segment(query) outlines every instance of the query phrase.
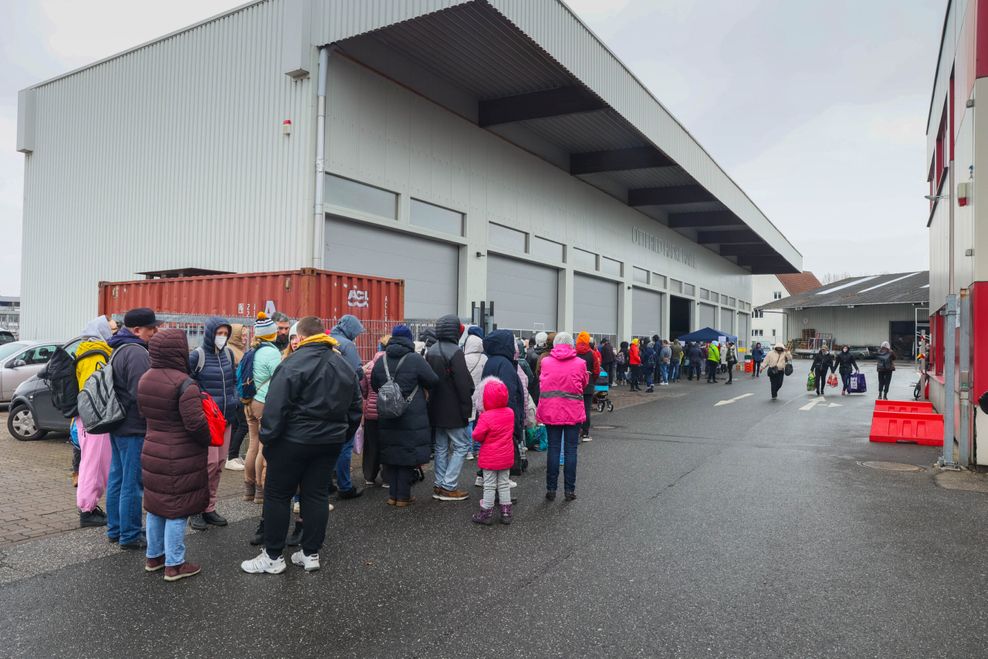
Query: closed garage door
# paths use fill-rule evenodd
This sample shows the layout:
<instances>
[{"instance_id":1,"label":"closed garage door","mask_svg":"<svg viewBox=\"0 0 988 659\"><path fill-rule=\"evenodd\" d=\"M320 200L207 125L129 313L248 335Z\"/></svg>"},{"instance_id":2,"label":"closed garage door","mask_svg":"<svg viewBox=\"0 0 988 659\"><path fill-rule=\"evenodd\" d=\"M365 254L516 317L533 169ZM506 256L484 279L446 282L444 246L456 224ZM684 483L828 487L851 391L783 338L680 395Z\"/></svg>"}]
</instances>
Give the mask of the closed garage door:
<instances>
[{"instance_id":1,"label":"closed garage door","mask_svg":"<svg viewBox=\"0 0 988 659\"><path fill-rule=\"evenodd\" d=\"M660 293L638 288L632 288L632 333L636 336L651 336L655 334L661 334L661 313L662 297Z\"/></svg>"},{"instance_id":2,"label":"closed garage door","mask_svg":"<svg viewBox=\"0 0 988 659\"><path fill-rule=\"evenodd\" d=\"M501 328L522 331L552 331L556 329L557 317L557 305L558 273L555 269L491 254L488 258L487 284L489 300L495 303L493 321Z\"/></svg>"},{"instance_id":3,"label":"closed garage door","mask_svg":"<svg viewBox=\"0 0 988 659\"><path fill-rule=\"evenodd\" d=\"M712 329L721 329L715 326L719 323L717 323L716 313L717 309L716 307L708 304L700 303L699 305L698 324L698 328L708 327Z\"/></svg>"},{"instance_id":4,"label":"closed garage door","mask_svg":"<svg viewBox=\"0 0 988 659\"><path fill-rule=\"evenodd\" d=\"M721 315L720 326L716 328L728 334L734 334L734 323L733 323L735 312L729 309L721 309Z\"/></svg>"},{"instance_id":5,"label":"closed garage door","mask_svg":"<svg viewBox=\"0 0 988 659\"><path fill-rule=\"evenodd\" d=\"M578 274L574 274L574 326L573 330L577 332L584 331L597 335L617 336L618 285L614 282Z\"/></svg>"},{"instance_id":6,"label":"closed garage door","mask_svg":"<svg viewBox=\"0 0 988 659\"><path fill-rule=\"evenodd\" d=\"M331 270L403 279L405 283L404 315L409 319L434 319L444 314L457 313L458 275L458 261L459 247L373 226L334 219L327 220L325 266Z\"/></svg>"}]
</instances>

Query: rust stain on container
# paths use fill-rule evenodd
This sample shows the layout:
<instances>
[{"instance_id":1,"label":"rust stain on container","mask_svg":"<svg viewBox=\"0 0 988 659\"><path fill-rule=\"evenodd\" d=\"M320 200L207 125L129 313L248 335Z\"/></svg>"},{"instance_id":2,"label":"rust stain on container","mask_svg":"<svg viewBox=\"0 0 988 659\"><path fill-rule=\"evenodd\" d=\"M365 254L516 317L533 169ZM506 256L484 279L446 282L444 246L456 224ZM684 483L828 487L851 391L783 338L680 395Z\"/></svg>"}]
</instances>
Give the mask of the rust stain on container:
<instances>
[{"instance_id":1,"label":"rust stain on container","mask_svg":"<svg viewBox=\"0 0 988 659\"><path fill-rule=\"evenodd\" d=\"M253 316L271 306L293 318L311 315L324 319L336 319L349 313L363 320L398 321L404 319L404 280L310 269L286 271L202 276L99 283L99 312L103 314L121 314L132 308L147 306L161 313L178 314L213 315L232 317Z\"/></svg>"}]
</instances>

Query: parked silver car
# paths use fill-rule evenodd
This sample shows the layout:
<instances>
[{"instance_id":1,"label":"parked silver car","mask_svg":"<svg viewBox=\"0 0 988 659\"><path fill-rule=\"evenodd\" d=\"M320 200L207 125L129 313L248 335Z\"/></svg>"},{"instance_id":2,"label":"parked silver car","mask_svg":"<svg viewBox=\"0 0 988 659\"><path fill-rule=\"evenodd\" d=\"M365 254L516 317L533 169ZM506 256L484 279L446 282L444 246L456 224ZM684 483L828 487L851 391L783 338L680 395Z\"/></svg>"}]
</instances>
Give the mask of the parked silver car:
<instances>
[{"instance_id":1,"label":"parked silver car","mask_svg":"<svg viewBox=\"0 0 988 659\"><path fill-rule=\"evenodd\" d=\"M61 344L53 341L17 341L0 345L0 404L5 404L10 402L17 387L23 382L40 372L44 366Z\"/></svg>"}]
</instances>

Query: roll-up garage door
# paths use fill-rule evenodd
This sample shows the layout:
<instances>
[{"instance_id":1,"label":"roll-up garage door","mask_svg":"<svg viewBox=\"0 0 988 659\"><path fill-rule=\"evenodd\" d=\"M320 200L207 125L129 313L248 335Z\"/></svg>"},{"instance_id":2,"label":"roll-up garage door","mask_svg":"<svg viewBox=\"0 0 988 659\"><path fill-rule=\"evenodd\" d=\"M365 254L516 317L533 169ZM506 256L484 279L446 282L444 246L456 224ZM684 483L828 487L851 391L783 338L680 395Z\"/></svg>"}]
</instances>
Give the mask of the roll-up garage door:
<instances>
[{"instance_id":1,"label":"roll-up garage door","mask_svg":"<svg viewBox=\"0 0 988 659\"><path fill-rule=\"evenodd\" d=\"M651 336L655 334L661 334L661 317L662 297L659 293L636 287L632 291L632 333L636 336Z\"/></svg>"},{"instance_id":2,"label":"roll-up garage door","mask_svg":"<svg viewBox=\"0 0 988 659\"><path fill-rule=\"evenodd\" d=\"M618 286L615 282L579 274L574 274L574 324L573 331L577 332L584 331L597 335L617 336Z\"/></svg>"},{"instance_id":3,"label":"roll-up garage door","mask_svg":"<svg viewBox=\"0 0 988 659\"><path fill-rule=\"evenodd\" d=\"M495 255L488 254L487 283L488 299L494 303L493 321L501 328L522 331L552 331L557 329L558 287L558 273L556 269Z\"/></svg>"},{"instance_id":4,"label":"roll-up garage door","mask_svg":"<svg viewBox=\"0 0 988 659\"><path fill-rule=\"evenodd\" d=\"M698 325L698 329L706 327L713 329L721 329L715 326L719 323L717 323L716 313L717 309L716 307L708 304L701 303L699 304Z\"/></svg>"},{"instance_id":5,"label":"roll-up garage door","mask_svg":"<svg viewBox=\"0 0 988 659\"><path fill-rule=\"evenodd\" d=\"M405 283L404 315L409 319L434 319L444 314L457 313L459 246L429 240L371 225L354 223L333 218L327 221L325 267L330 270L404 279Z\"/></svg>"},{"instance_id":6,"label":"roll-up garage door","mask_svg":"<svg viewBox=\"0 0 988 659\"><path fill-rule=\"evenodd\" d=\"M734 319L735 311L728 309L720 309L720 325L716 328L730 335L734 335Z\"/></svg>"}]
</instances>

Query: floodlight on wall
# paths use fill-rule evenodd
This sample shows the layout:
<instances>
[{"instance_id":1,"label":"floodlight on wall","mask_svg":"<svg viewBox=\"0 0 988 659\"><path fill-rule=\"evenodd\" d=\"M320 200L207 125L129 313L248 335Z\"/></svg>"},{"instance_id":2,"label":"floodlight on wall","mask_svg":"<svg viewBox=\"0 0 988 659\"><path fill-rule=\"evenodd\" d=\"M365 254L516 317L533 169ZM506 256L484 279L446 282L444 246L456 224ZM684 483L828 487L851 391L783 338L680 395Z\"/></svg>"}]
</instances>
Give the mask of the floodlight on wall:
<instances>
[{"instance_id":1,"label":"floodlight on wall","mask_svg":"<svg viewBox=\"0 0 988 659\"><path fill-rule=\"evenodd\" d=\"M930 201L937 201L943 199L950 199L949 195L945 194L941 195L924 195L924 198Z\"/></svg>"}]
</instances>

